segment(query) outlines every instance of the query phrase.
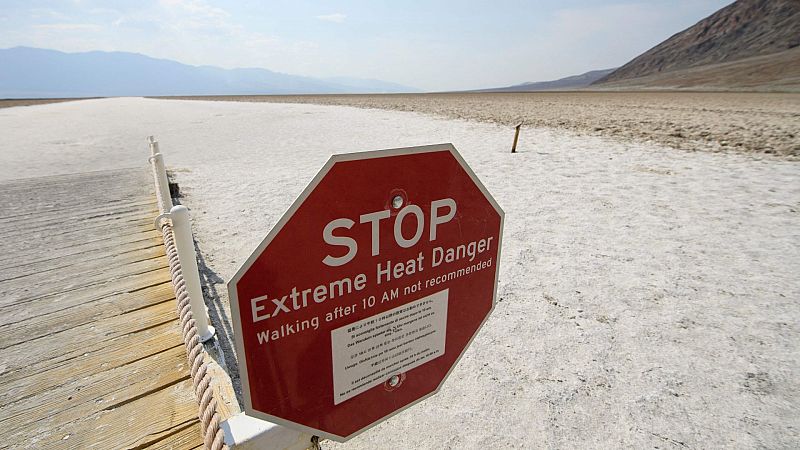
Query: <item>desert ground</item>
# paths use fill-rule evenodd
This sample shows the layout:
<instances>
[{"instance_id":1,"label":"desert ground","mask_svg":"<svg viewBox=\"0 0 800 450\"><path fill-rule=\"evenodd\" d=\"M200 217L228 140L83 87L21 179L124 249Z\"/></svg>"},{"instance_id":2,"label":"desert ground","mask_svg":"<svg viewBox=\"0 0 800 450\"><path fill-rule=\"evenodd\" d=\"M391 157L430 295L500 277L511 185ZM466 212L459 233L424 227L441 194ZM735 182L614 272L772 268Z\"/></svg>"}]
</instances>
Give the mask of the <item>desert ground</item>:
<instances>
[{"instance_id":1,"label":"desert ground","mask_svg":"<svg viewBox=\"0 0 800 450\"><path fill-rule=\"evenodd\" d=\"M0 99L0 109L3 108L15 107L24 106L29 106L54 103L66 102L71 101L80 100L82 99L58 99L54 98L52 99Z\"/></svg>"},{"instance_id":2,"label":"desert ground","mask_svg":"<svg viewBox=\"0 0 800 450\"><path fill-rule=\"evenodd\" d=\"M632 140L643 143L656 143L689 151L738 152L773 154L800 158L800 93L660 92L606 92L572 91L574 92L413 94L379 95L231 96L196 98L259 102L282 102L339 105L407 111L512 126L522 122L527 126L563 129L590 135Z\"/></svg>"},{"instance_id":3,"label":"desert ground","mask_svg":"<svg viewBox=\"0 0 800 450\"><path fill-rule=\"evenodd\" d=\"M800 220L800 170L797 139L800 96L759 94L617 95L559 93L543 95L466 95L273 98L269 101L350 104L366 107L238 101L193 101L128 98L81 101L0 109L0 180L125 167L147 167L146 135L155 135L192 218L208 305L222 345L232 361L230 316L225 284L331 154L445 142L453 143L506 212L497 307L439 393L342 445L323 441L323 448L360 449L388 448L451 449L506 448L797 448L800 444ZM514 123L525 119L517 154L509 153Z\"/></svg>"}]
</instances>

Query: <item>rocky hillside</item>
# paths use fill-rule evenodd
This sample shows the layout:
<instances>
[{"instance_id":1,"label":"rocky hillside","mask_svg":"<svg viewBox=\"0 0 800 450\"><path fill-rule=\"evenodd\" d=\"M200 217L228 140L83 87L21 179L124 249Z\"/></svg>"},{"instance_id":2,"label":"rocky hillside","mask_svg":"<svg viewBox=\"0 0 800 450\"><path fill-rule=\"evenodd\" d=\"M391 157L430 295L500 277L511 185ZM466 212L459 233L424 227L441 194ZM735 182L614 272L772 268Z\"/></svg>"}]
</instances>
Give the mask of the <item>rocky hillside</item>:
<instances>
[{"instance_id":1,"label":"rocky hillside","mask_svg":"<svg viewBox=\"0 0 800 450\"><path fill-rule=\"evenodd\" d=\"M790 50L800 46L800 0L739 0L656 46L595 83L595 85L612 82L623 82L644 77L652 77L665 73L736 61L771 54L779 55L784 59L799 54ZM788 73L785 75L794 77L798 74Z\"/></svg>"}]
</instances>

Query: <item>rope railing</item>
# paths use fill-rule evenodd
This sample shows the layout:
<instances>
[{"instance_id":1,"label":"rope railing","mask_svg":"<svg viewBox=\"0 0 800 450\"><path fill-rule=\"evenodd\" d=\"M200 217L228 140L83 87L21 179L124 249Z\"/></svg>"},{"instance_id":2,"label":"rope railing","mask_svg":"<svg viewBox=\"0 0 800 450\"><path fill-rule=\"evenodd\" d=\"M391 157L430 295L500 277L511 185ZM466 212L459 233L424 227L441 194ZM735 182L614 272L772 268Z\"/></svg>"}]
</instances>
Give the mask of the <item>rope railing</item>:
<instances>
[{"instance_id":1,"label":"rope railing","mask_svg":"<svg viewBox=\"0 0 800 450\"><path fill-rule=\"evenodd\" d=\"M199 403L199 416L205 449L218 450L224 448L223 434L219 426L219 417L211 383L211 376L208 370L208 366L205 362L205 350L198 334L195 320L193 316L181 264L175 244L174 234L171 225L166 221L162 221L161 229L163 236L170 268L171 275L176 295L177 305L182 333L187 353L187 357L191 365L190 371L195 395Z\"/></svg>"},{"instance_id":2,"label":"rope railing","mask_svg":"<svg viewBox=\"0 0 800 450\"><path fill-rule=\"evenodd\" d=\"M227 447L224 442L224 435L220 427L220 417L213 391L211 374L205 361L207 357L203 342L213 337L213 328L208 325L205 307L202 299L202 293L196 294L200 298L193 298L188 287L173 225L171 212L180 212L175 217L188 215L184 207L172 205L167 178L162 156L159 151L157 143L151 135L148 139L151 151L150 160L156 187L156 193L160 214L156 219L155 225L162 233L172 281L177 301L177 307L183 339L191 368L190 372L195 396L199 404L199 419L205 448L211 450L219 450ZM187 264L187 270L193 269L193 273L186 272L190 279L197 277L196 260L189 261L189 255L183 259ZM190 228L188 238L191 243L191 233ZM196 290L200 288L198 278ZM194 257L193 247L190 257Z\"/></svg>"}]
</instances>

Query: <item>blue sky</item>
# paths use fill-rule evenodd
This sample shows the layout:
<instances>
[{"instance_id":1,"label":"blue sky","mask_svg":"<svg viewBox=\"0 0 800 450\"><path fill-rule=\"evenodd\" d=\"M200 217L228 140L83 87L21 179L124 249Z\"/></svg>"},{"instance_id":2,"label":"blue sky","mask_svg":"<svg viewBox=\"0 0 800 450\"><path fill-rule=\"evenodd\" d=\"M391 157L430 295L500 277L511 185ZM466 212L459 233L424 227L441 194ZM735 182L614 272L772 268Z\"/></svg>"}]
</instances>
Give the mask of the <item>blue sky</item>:
<instances>
[{"instance_id":1,"label":"blue sky","mask_svg":"<svg viewBox=\"0 0 800 450\"><path fill-rule=\"evenodd\" d=\"M143 0L139 1L47 0L0 0L0 49L21 45L69 51L107 50L130 51L196 65L214 65L224 67L262 67L281 72L318 77L347 76L382 79L433 91L489 87L552 79L621 64L731 2L727 0L660 0L615 2L594 0L488 1L367 1Z\"/></svg>"}]
</instances>

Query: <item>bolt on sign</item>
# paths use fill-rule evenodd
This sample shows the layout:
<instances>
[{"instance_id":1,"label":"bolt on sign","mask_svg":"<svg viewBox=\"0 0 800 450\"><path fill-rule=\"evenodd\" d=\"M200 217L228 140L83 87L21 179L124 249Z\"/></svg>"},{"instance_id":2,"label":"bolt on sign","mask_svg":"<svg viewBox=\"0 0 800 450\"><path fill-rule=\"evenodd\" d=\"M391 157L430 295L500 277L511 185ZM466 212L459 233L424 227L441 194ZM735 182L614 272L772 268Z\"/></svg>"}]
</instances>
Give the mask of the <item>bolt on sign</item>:
<instances>
[{"instance_id":1,"label":"bolt on sign","mask_svg":"<svg viewBox=\"0 0 800 450\"><path fill-rule=\"evenodd\" d=\"M246 414L341 442L437 392L494 307L503 223L503 212L451 143L333 156L228 283Z\"/></svg>"}]
</instances>

